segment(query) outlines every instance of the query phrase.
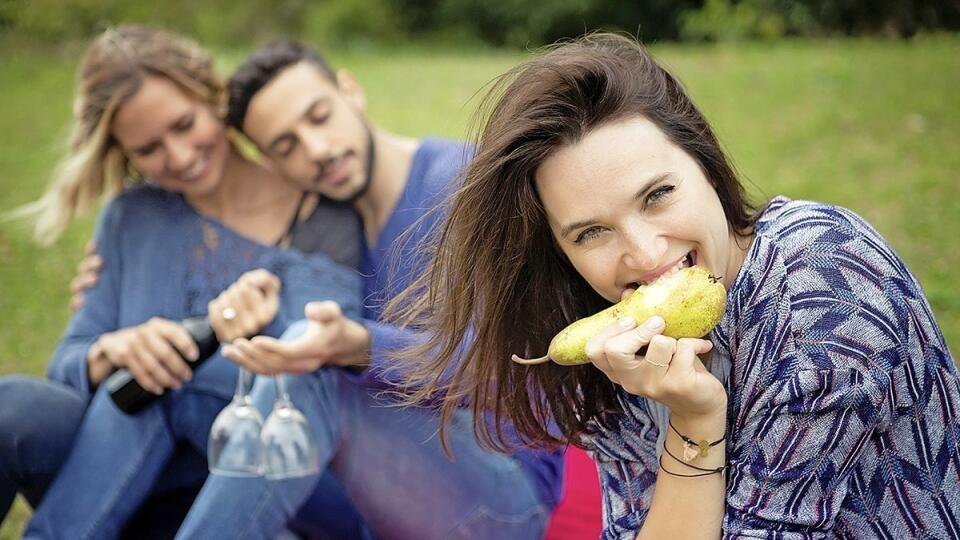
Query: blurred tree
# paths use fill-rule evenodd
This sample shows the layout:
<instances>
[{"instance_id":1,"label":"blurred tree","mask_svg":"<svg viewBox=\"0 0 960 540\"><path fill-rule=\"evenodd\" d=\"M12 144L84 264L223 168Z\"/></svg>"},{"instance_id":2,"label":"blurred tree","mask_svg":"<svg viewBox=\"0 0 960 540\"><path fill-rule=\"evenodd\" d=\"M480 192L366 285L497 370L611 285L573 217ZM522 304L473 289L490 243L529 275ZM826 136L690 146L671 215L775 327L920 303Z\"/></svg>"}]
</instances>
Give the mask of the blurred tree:
<instances>
[{"instance_id":1,"label":"blurred tree","mask_svg":"<svg viewBox=\"0 0 960 540\"><path fill-rule=\"evenodd\" d=\"M777 38L786 35L819 36L826 35L885 35L893 37L909 37L922 30L960 30L960 3L955 0L707 0L697 9L688 11L680 16L680 33L682 38L698 40L724 40L754 38Z\"/></svg>"},{"instance_id":2,"label":"blurred tree","mask_svg":"<svg viewBox=\"0 0 960 540\"><path fill-rule=\"evenodd\" d=\"M56 44L87 37L114 23L131 22L151 24L193 35L206 44L249 45L267 37L281 35L323 43L366 42L394 42L410 39L466 42L479 41L498 46L531 47L582 34L586 30L607 29L635 34L646 42L677 39L716 40L774 38L789 35L873 34L908 37L921 30L960 30L960 0L652 0L624 2L620 0L554 0L545 3L522 0L377 0L209 0L199 3L188 0L171 0L161 3L138 0L0 0L0 34L22 35Z\"/></svg>"}]
</instances>

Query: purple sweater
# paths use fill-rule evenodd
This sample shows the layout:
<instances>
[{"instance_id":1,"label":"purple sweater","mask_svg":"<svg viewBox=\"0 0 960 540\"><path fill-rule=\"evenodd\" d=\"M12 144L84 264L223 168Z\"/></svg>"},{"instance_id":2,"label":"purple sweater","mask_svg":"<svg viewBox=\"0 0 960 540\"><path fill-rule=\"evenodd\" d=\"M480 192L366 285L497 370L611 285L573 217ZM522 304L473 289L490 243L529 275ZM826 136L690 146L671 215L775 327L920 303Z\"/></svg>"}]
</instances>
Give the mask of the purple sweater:
<instances>
[{"instance_id":1,"label":"purple sweater","mask_svg":"<svg viewBox=\"0 0 960 540\"><path fill-rule=\"evenodd\" d=\"M439 216L428 211L446 198L458 184L459 174L472 154L471 149L459 142L436 139L423 139L415 154L404 190L399 199L393 212L380 234L375 247L365 245L360 269L365 279L365 301L363 307L363 322L371 330L373 354L371 366L361 375L352 377L358 383L385 389L399 373L389 369L391 361L389 352L410 343L414 336L380 321L383 304L411 282L422 262L417 244L433 229ZM563 463L562 452L548 452L524 448L514 454L534 480L544 503L552 507L559 501L562 483ZM420 220L427 214L428 219Z\"/></svg>"}]
</instances>

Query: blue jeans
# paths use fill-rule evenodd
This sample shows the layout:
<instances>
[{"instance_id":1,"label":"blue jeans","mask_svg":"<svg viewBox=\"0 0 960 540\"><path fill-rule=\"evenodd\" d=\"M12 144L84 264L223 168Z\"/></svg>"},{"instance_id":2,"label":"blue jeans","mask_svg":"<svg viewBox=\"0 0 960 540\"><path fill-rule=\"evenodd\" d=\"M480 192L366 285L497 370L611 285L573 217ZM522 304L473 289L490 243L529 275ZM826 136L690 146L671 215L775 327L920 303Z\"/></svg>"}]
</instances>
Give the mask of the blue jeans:
<instances>
[{"instance_id":1,"label":"blue jeans","mask_svg":"<svg viewBox=\"0 0 960 540\"><path fill-rule=\"evenodd\" d=\"M74 389L44 380L18 376L0 377L0 521L6 515L17 493L21 493L32 507L38 505L67 453L86 406L86 400Z\"/></svg>"},{"instance_id":2,"label":"blue jeans","mask_svg":"<svg viewBox=\"0 0 960 540\"><path fill-rule=\"evenodd\" d=\"M164 481L165 470L177 462L172 460L178 441L186 442L204 457L209 430L215 416L229 401L236 375L236 368L218 355L199 369L192 380L180 390L168 394L135 415L127 415L118 409L103 388L95 394L83 418L67 458L27 527L23 538L115 538L156 487ZM346 522L345 530L354 530L353 535L359 537L359 519L347 502L334 520L334 527ZM333 478L327 478L317 488L330 490L325 496L346 501L345 494ZM206 475L206 467L203 459L201 475Z\"/></svg>"},{"instance_id":3,"label":"blue jeans","mask_svg":"<svg viewBox=\"0 0 960 540\"><path fill-rule=\"evenodd\" d=\"M320 456L321 469L336 475L372 533L379 539L423 539L457 538L522 540L542 537L549 515L547 506L542 503L531 478L512 457L483 450L477 445L468 411L457 412L450 433L453 462L443 453L437 434L439 417L434 410L394 406L374 392L349 382L340 368L323 368L312 374L286 378L291 399L310 421ZM320 475L284 480L227 477L211 473L176 537L202 539L215 538L248 539L273 538L315 489ZM271 411L275 398L275 387L267 377L256 380L251 396L264 417Z\"/></svg>"},{"instance_id":4,"label":"blue jeans","mask_svg":"<svg viewBox=\"0 0 960 540\"><path fill-rule=\"evenodd\" d=\"M72 388L53 381L21 376L0 377L0 522L5 517L17 493L21 493L32 507L38 506L57 472L66 458L87 406L87 401L81 393ZM189 448L181 448L178 452L177 466L167 468L150 504L139 512L133 523L125 531L132 536L143 539L149 535L163 536L171 533L186 514L189 504L206 475L205 463L201 456Z\"/></svg>"}]
</instances>

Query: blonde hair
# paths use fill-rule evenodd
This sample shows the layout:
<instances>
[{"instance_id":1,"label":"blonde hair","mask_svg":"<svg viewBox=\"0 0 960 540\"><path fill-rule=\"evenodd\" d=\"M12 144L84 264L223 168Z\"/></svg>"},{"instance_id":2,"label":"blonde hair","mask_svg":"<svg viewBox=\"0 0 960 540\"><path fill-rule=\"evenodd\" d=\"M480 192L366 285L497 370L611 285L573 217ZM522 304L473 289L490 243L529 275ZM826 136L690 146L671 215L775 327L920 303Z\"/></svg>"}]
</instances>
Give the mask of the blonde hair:
<instances>
[{"instance_id":1,"label":"blonde hair","mask_svg":"<svg viewBox=\"0 0 960 540\"><path fill-rule=\"evenodd\" d=\"M50 245L60 237L74 217L89 210L99 199L117 196L127 185L143 181L110 133L110 126L119 107L137 93L146 76L158 76L170 80L188 95L210 105L222 119L226 100L224 83L214 70L212 56L192 41L157 29L134 25L124 25L104 32L88 48L79 69L69 152L56 167L50 187L41 198L14 211L12 216L32 219L34 239L42 245Z\"/></svg>"}]
</instances>

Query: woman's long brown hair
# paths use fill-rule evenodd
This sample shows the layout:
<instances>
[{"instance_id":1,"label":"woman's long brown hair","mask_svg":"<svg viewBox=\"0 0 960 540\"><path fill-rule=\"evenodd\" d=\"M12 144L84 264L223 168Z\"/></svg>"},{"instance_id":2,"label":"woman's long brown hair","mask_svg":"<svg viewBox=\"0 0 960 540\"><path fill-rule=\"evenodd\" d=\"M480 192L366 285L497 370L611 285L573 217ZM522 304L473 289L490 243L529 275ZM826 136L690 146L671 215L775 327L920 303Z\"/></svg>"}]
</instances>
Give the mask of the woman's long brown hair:
<instances>
[{"instance_id":1,"label":"woman's long brown hair","mask_svg":"<svg viewBox=\"0 0 960 540\"><path fill-rule=\"evenodd\" d=\"M427 340L398 354L406 377L407 403L423 403L442 395L443 427L454 410L467 401L473 407L476 434L486 445L506 451L511 446L501 433L505 420L513 423L524 444L547 445L579 441L580 436L591 431L594 421L608 426L619 409L615 386L591 364L569 367L555 365L523 366L510 361L511 353L530 358L544 354L553 335L568 324L609 305L575 271L555 243L534 184L535 170L558 149L577 141L602 124L643 115L661 129L671 141L695 159L714 186L733 231L748 231L755 217L743 189L711 129L678 82L634 40L613 34L596 34L552 47L541 55L518 66L497 79L481 104L479 117L487 117L476 140L476 154L463 175L462 184L443 210L447 219L430 240L428 270L387 307L388 318L425 332ZM484 421L483 411L494 411L494 423Z\"/></svg>"}]
</instances>

